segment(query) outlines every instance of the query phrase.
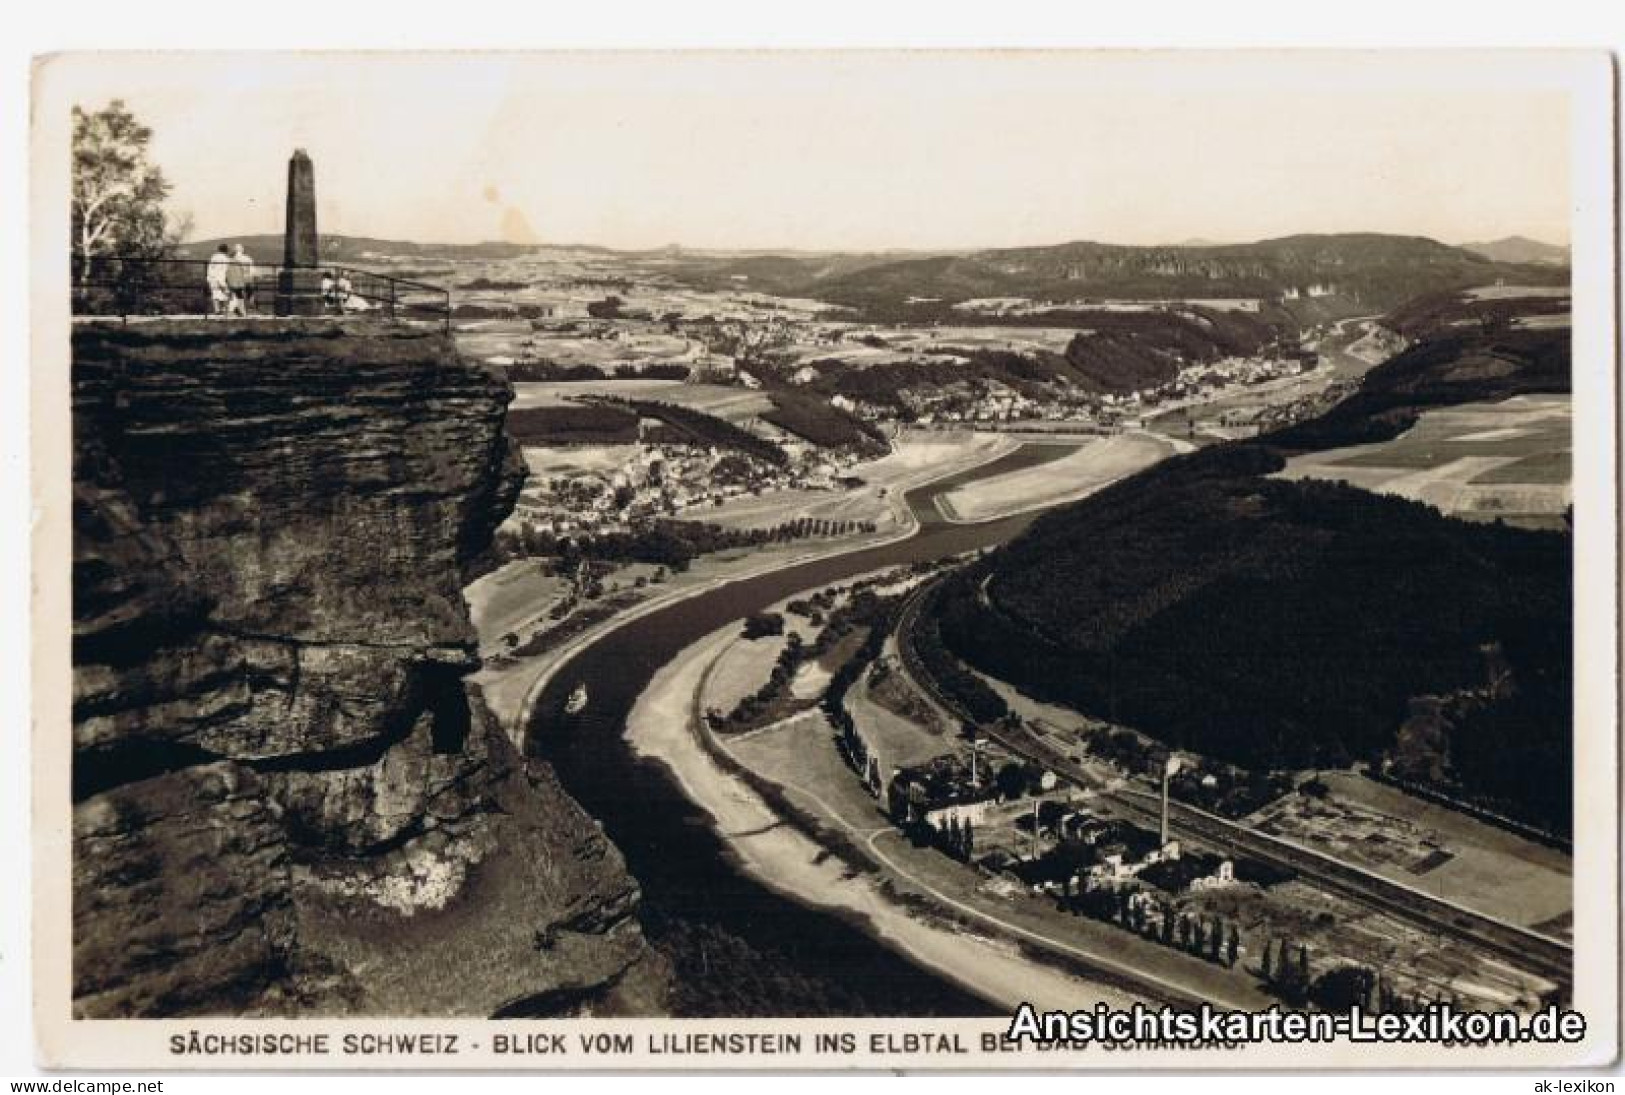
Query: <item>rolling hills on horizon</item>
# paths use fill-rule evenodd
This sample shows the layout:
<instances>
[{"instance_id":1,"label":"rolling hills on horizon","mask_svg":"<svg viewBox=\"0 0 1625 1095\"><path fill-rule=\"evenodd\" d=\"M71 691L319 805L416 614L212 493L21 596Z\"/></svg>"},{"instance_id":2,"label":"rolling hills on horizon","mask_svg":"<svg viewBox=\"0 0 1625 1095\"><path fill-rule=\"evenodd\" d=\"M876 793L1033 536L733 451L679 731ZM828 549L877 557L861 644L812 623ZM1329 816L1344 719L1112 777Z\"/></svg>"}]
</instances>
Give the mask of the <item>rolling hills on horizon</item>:
<instances>
[{"instance_id":1,"label":"rolling hills on horizon","mask_svg":"<svg viewBox=\"0 0 1625 1095\"><path fill-rule=\"evenodd\" d=\"M759 262L746 274L771 274L770 291L825 300L871 313L895 311L898 302L933 303L1012 295L1056 302L1106 298L1340 298L1351 306L1382 312L1424 293L1463 288L1502 279L1553 285L1567 275L1558 267L1501 263L1425 238L1361 233L1338 235L1301 235L1247 244L1200 246L1132 246L1084 242L891 260L842 270L811 260L766 271ZM741 268L720 263L711 273L732 278Z\"/></svg>"},{"instance_id":2,"label":"rolling hills on horizon","mask_svg":"<svg viewBox=\"0 0 1625 1095\"><path fill-rule=\"evenodd\" d=\"M332 235L322 237L323 261L377 265L392 260L511 260L565 253L621 259L649 274L704 291L750 289L775 296L810 298L851 309L870 322L940 322L964 317L952 306L971 300L1007 297L1081 305L1108 300L1206 300L1232 298L1263 300L1275 319L1297 325L1389 310L1419 296L1505 281L1517 284L1565 284L1568 268L1546 260L1502 261L1423 237L1365 233L1295 235L1251 243L1147 246L1078 241L1043 246L927 252L708 251L671 246L647 251L619 251L584 245L537 246L505 243L437 244ZM182 250L198 258L220 243L243 243L254 256L269 262L281 255L281 237L257 235L189 243Z\"/></svg>"},{"instance_id":3,"label":"rolling hills on horizon","mask_svg":"<svg viewBox=\"0 0 1625 1095\"><path fill-rule=\"evenodd\" d=\"M1570 263L1570 251L1568 247L1551 244L1521 236L1514 235L1492 241L1463 243L1461 248L1498 262L1525 264L1542 264L1566 266Z\"/></svg>"},{"instance_id":4,"label":"rolling hills on horizon","mask_svg":"<svg viewBox=\"0 0 1625 1095\"><path fill-rule=\"evenodd\" d=\"M491 241L473 244L437 244L322 233L319 238L323 260L338 263L360 262L381 256L408 258L467 259L499 260L519 257L538 250L536 246ZM220 245L234 246L240 244L258 261L267 263L280 262L284 243L282 234L262 233L186 241L178 249L184 257L204 257Z\"/></svg>"}]
</instances>

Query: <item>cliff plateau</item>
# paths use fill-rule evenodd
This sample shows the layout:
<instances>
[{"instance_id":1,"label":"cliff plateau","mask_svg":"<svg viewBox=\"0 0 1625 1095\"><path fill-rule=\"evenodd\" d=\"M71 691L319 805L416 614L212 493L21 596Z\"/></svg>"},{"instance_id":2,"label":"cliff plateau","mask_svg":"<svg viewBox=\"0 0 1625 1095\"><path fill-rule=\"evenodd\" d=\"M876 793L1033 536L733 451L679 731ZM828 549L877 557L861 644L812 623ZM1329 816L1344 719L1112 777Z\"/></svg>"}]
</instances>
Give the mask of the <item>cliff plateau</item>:
<instances>
[{"instance_id":1,"label":"cliff plateau","mask_svg":"<svg viewBox=\"0 0 1625 1095\"><path fill-rule=\"evenodd\" d=\"M80 325L73 334L74 996L77 1016L643 1014L662 1009L667 973L643 939L636 917L639 892L614 848L541 762L520 758L464 676L477 667L476 641L460 588L520 490L525 467L502 426L510 385L460 357L447 336L418 329L313 320L245 323L174 321Z\"/></svg>"}]
</instances>

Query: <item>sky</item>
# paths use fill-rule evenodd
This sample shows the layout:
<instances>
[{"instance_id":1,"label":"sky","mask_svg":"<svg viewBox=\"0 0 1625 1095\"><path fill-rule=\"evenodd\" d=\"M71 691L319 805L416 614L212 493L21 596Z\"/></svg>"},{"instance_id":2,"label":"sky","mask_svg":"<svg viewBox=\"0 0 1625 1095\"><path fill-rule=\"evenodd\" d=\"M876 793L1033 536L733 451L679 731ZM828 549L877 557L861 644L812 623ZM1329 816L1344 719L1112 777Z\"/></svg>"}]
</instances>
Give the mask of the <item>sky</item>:
<instances>
[{"instance_id":1,"label":"sky","mask_svg":"<svg viewBox=\"0 0 1625 1095\"><path fill-rule=\"evenodd\" d=\"M97 107L119 96L156 132L150 152L173 182L172 209L192 217L192 238L281 231L287 158L298 147L314 158L321 232L432 242L582 243L629 249L667 246L821 250L947 249L1036 245L1083 239L1120 243L1239 242L1303 232L1367 231L1422 235L1453 243L1520 235L1568 244L1571 158L1568 87L1560 56L1316 53L864 53L63 55L47 65L52 100Z\"/></svg>"}]
</instances>

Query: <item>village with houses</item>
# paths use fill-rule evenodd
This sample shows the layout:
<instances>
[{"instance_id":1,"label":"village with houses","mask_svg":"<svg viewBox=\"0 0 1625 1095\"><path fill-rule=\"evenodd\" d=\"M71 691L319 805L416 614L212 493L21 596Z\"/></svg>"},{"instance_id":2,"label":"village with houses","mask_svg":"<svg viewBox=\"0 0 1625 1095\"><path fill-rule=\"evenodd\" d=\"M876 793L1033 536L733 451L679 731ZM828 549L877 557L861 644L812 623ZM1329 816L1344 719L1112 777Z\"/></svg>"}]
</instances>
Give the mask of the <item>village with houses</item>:
<instances>
[{"instance_id":1,"label":"village with houses","mask_svg":"<svg viewBox=\"0 0 1625 1095\"><path fill-rule=\"evenodd\" d=\"M868 485L867 466L923 434L955 438L985 434L1083 440L1151 429L1180 439L1241 437L1326 403L1314 347L1330 326L1255 351L1176 363L1163 379L1114 390L1065 382L1032 383L1003 370L1006 360L1064 353L1077 334L1068 326L1027 326L1033 318L1085 307L1098 312L1180 314L1185 307L1252 316L1263 302L1256 299L1047 303L1018 297L964 301L926 322L875 323L836 305L757 292L741 274L710 290L687 285L669 269L676 260L657 255L634 262L590 252L551 251L545 264L465 260L407 274L454 276L462 287L454 313L456 337L465 351L509 373L518 393L511 421L526 448L532 476L507 527L554 536L627 535L657 519L765 529L802 517L809 494L856 495ZM681 432L650 414L671 405L732 427L714 436ZM379 269L398 268L409 261L376 253ZM612 414L634 402L638 420ZM977 367L985 355L1001 359L999 368ZM1315 284L1302 292L1319 298L1329 287ZM732 429L762 439L756 447Z\"/></svg>"}]
</instances>

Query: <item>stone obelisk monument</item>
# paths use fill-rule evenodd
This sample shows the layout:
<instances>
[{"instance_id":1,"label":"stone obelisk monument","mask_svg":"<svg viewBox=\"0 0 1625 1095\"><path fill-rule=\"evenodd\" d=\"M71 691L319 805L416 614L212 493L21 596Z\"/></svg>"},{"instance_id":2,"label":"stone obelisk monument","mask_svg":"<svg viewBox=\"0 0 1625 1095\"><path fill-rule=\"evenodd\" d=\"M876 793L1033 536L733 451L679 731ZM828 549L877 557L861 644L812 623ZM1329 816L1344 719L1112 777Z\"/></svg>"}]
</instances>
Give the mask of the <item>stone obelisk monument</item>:
<instances>
[{"instance_id":1,"label":"stone obelisk monument","mask_svg":"<svg viewBox=\"0 0 1625 1095\"><path fill-rule=\"evenodd\" d=\"M288 171L283 269L279 278L277 312L282 315L320 315L324 307L320 296L319 245L317 230L314 175L313 163L304 149L297 149L289 160Z\"/></svg>"}]
</instances>

